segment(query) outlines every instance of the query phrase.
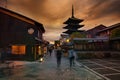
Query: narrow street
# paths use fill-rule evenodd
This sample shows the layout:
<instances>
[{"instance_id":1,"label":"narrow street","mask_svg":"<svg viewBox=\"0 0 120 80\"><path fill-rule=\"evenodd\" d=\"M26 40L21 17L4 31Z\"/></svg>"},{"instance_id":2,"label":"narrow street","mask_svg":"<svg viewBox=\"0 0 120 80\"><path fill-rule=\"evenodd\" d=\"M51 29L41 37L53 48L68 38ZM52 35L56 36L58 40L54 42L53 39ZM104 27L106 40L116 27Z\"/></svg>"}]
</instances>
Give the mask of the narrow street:
<instances>
[{"instance_id":1,"label":"narrow street","mask_svg":"<svg viewBox=\"0 0 120 80\"><path fill-rule=\"evenodd\" d=\"M54 54L55 54L53 51L52 56L47 55L42 63L37 61L32 62L20 61L15 61L13 62L14 66L13 68L6 68L2 69L1 67L0 72L0 80L97 80L101 79L99 80L105 80L100 77L92 73L83 67L79 65L75 65L74 67L70 69L69 64L69 62L67 58L62 58L62 63L60 68L57 68L56 65L56 59Z\"/></svg>"}]
</instances>

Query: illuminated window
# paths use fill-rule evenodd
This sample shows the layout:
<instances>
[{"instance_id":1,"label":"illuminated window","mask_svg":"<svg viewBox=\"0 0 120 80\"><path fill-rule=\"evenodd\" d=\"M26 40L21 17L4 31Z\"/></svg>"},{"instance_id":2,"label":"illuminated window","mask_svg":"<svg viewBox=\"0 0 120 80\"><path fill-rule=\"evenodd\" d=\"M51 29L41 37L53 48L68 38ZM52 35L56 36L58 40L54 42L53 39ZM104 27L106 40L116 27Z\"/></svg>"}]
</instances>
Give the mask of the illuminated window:
<instances>
[{"instance_id":1,"label":"illuminated window","mask_svg":"<svg viewBox=\"0 0 120 80\"><path fill-rule=\"evenodd\" d=\"M25 52L26 46L24 45L13 45L12 48L12 54L25 54Z\"/></svg>"}]
</instances>

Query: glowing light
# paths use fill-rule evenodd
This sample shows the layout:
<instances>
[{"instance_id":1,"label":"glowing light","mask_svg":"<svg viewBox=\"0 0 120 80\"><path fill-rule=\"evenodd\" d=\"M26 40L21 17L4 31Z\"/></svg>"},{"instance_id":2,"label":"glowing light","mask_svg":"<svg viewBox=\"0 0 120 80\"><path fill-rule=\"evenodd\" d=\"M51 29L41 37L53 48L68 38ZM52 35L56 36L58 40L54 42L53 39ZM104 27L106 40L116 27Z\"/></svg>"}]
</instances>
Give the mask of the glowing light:
<instances>
[{"instance_id":1,"label":"glowing light","mask_svg":"<svg viewBox=\"0 0 120 80\"><path fill-rule=\"evenodd\" d=\"M29 28L28 31L29 34L33 34L34 33L34 29L33 28Z\"/></svg>"},{"instance_id":2,"label":"glowing light","mask_svg":"<svg viewBox=\"0 0 120 80\"><path fill-rule=\"evenodd\" d=\"M71 41L68 39L66 39L67 44L69 42Z\"/></svg>"},{"instance_id":3,"label":"glowing light","mask_svg":"<svg viewBox=\"0 0 120 80\"><path fill-rule=\"evenodd\" d=\"M44 61L43 60L43 58L40 58L40 62Z\"/></svg>"}]
</instances>

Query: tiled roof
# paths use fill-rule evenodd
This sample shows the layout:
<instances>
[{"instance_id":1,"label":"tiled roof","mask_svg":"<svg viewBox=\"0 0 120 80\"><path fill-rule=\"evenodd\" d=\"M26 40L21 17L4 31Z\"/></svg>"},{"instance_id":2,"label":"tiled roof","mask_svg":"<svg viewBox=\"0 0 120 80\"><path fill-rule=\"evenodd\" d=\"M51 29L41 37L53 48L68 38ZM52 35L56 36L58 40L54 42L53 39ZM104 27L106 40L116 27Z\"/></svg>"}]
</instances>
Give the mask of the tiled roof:
<instances>
[{"instance_id":1,"label":"tiled roof","mask_svg":"<svg viewBox=\"0 0 120 80\"><path fill-rule=\"evenodd\" d=\"M112 25L106 28L99 31L100 32L101 32L113 29L119 27L120 27L120 23L119 23Z\"/></svg>"},{"instance_id":2,"label":"tiled roof","mask_svg":"<svg viewBox=\"0 0 120 80\"><path fill-rule=\"evenodd\" d=\"M37 26L39 25L36 25L36 23L40 25L39 26L43 33L44 31L45 33L45 30L42 24L34 20L23 15L17 13L8 9L7 9L0 7L0 12L4 13L5 14L13 17L26 22L30 24L32 24Z\"/></svg>"}]
</instances>

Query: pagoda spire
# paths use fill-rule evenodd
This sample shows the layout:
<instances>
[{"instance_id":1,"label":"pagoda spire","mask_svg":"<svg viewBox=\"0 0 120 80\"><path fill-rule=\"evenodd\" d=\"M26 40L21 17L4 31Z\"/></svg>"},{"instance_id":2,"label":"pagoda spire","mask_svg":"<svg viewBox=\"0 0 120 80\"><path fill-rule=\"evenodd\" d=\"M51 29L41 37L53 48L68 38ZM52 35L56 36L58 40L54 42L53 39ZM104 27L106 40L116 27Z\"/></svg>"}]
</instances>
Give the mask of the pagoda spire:
<instances>
[{"instance_id":1,"label":"pagoda spire","mask_svg":"<svg viewBox=\"0 0 120 80\"><path fill-rule=\"evenodd\" d=\"M74 18L74 6L72 4L72 18Z\"/></svg>"},{"instance_id":2,"label":"pagoda spire","mask_svg":"<svg viewBox=\"0 0 120 80\"><path fill-rule=\"evenodd\" d=\"M81 33L85 31L81 30L77 30L80 28L84 26L85 25L80 25L79 22L80 24L83 20L84 19L79 19L75 17L74 16L74 6L72 5L71 13L71 17L66 20L63 24L66 24L66 26L62 28L66 29L68 30L62 33L64 33L70 35L74 32L80 32Z\"/></svg>"}]
</instances>

